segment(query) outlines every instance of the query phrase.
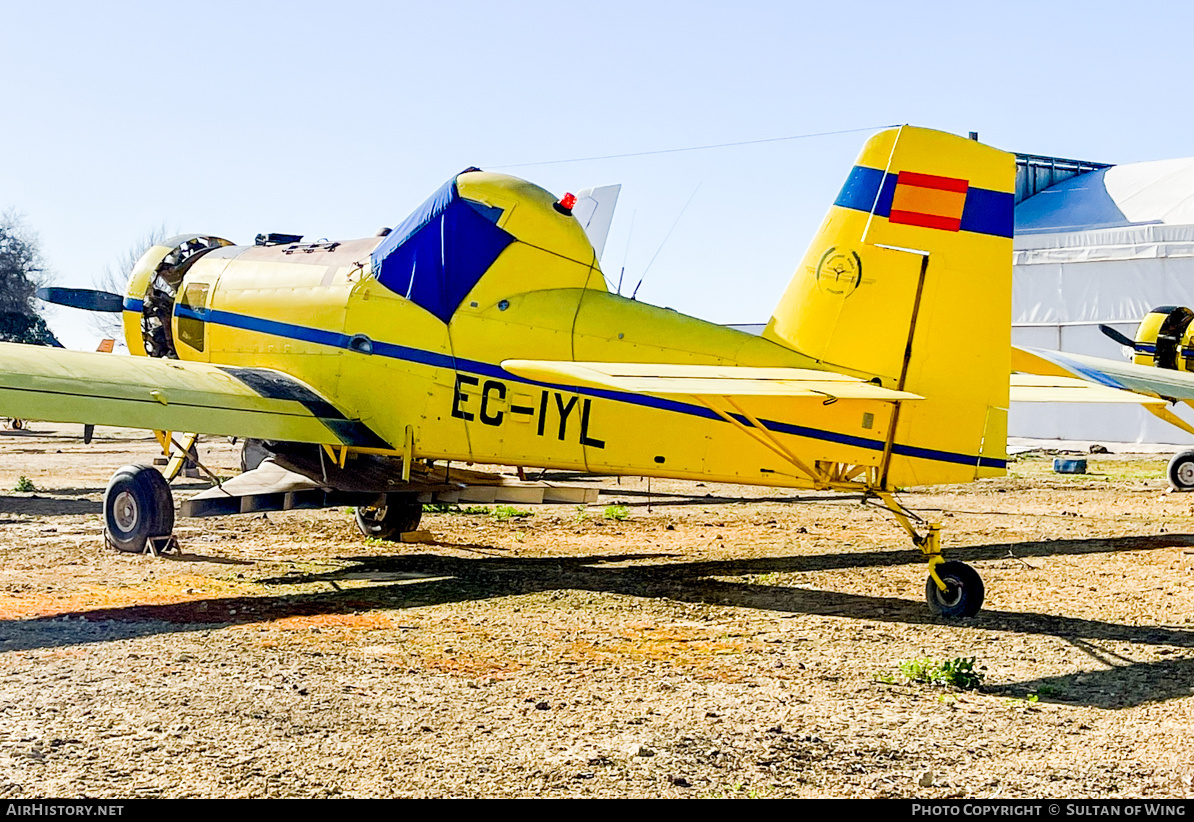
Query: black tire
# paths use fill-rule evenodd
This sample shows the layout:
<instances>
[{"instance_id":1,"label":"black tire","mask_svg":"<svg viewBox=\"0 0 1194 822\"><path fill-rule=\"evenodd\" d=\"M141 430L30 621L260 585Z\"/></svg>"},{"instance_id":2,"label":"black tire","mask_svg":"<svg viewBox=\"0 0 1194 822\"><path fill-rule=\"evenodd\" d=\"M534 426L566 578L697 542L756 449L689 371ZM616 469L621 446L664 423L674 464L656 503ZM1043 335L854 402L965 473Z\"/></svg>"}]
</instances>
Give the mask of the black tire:
<instances>
[{"instance_id":1,"label":"black tire","mask_svg":"<svg viewBox=\"0 0 1194 822\"><path fill-rule=\"evenodd\" d=\"M931 610L937 615L949 617L971 617L978 613L983 603L985 592L983 583L977 571L965 563L954 561L948 561L937 565L937 574L946 585L948 590L941 592L931 575L926 582L926 599Z\"/></svg>"},{"instance_id":2,"label":"black tire","mask_svg":"<svg viewBox=\"0 0 1194 822\"><path fill-rule=\"evenodd\" d=\"M173 531L175 513L172 494L168 484L159 471L151 466L132 465L121 468L114 474L107 487L104 498L105 530L108 542L120 551L134 553L142 552L149 537L167 536Z\"/></svg>"},{"instance_id":3,"label":"black tire","mask_svg":"<svg viewBox=\"0 0 1194 822\"><path fill-rule=\"evenodd\" d=\"M175 523L175 511L172 491L169 483L158 470L145 466L136 466L146 469L146 482L153 487L155 496L155 511L157 518L155 532L150 536L167 536L172 533Z\"/></svg>"},{"instance_id":4,"label":"black tire","mask_svg":"<svg viewBox=\"0 0 1194 822\"><path fill-rule=\"evenodd\" d=\"M384 540L398 540L402 533L416 530L421 520L422 507L417 498L409 495L388 495L385 507L357 507L355 514L357 527L364 536Z\"/></svg>"},{"instance_id":5,"label":"black tire","mask_svg":"<svg viewBox=\"0 0 1194 822\"><path fill-rule=\"evenodd\" d=\"M1194 450L1177 453L1170 461L1167 468L1167 475L1172 488L1177 491L1189 491L1194 490Z\"/></svg>"}]
</instances>

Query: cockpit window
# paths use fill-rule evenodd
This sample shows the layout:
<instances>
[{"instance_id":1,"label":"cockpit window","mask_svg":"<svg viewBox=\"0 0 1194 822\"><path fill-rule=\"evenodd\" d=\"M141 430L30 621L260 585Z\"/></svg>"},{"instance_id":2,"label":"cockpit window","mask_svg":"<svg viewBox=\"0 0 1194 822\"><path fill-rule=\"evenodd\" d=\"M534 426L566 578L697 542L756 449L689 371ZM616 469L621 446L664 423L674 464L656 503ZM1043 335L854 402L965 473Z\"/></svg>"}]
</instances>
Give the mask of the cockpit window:
<instances>
[{"instance_id":1,"label":"cockpit window","mask_svg":"<svg viewBox=\"0 0 1194 822\"><path fill-rule=\"evenodd\" d=\"M206 302L210 284L202 283L187 284L181 298L176 305L178 339L201 353L205 346L205 334Z\"/></svg>"},{"instance_id":2,"label":"cockpit window","mask_svg":"<svg viewBox=\"0 0 1194 822\"><path fill-rule=\"evenodd\" d=\"M417 304L447 323L459 305L497 258L515 238L496 224L502 214L502 209L461 198L453 177L385 238L372 255L373 273L383 286Z\"/></svg>"}]
</instances>

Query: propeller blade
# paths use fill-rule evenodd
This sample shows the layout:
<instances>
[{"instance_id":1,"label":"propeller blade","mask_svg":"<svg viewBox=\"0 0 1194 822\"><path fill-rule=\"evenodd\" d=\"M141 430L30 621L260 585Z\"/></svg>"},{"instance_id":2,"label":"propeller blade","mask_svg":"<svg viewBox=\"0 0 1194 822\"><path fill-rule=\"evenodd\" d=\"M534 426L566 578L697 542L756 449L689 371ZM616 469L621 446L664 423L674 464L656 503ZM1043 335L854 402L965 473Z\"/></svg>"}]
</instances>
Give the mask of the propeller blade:
<instances>
[{"instance_id":1,"label":"propeller blade","mask_svg":"<svg viewBox=\"0 0 1194 822\"><path fill-rule=\"evenodd\" d=\"M50 287L37 289L36 294L37 298L50 303L91 311L113 313L120 313L123 309L123 299L121 295L109 292L90 289Z\"/></svg>"},{"instance_id":2,"label":"propeller blade","mask_svg":"<svg viewBox=\"0 0 1194 822\"><path fill-rule=\"evenodd\" d=\"M1135 349L1136 345L1135 341L1112 327L1101 323L1098 328L1104 335L1124 346Z\"/></svg>"}]
</instances>

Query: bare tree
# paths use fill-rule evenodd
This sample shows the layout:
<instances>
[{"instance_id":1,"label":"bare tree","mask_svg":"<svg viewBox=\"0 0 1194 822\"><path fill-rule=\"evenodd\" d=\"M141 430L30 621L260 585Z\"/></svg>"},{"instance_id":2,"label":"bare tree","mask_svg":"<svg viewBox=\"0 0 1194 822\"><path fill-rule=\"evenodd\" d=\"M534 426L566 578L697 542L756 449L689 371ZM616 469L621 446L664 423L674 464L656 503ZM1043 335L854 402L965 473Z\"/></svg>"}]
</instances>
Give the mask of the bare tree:
<instances>
[{"instance_id":1,"label":"bare tree","mask_svg":"<svg viewBox=\"0 0 1194 822\"><path fill-rule=\"evenodd\" d=\"M48 284L50 278L36 234L26 227L20 214L11 210L0 215L0 340L13 342L58 345L57 341L37 312L36 289Z\"/></svg>"},{"instance_id":2,"label":"bare tree","mask_svg":"<svg viewBox=\"0 0 1194 822\"><path fill-rule=\"evenodd\" d=\"M11 210L0 215L0 313L36 314L35 291L47 282L47 270L41 254L37 235L26 227L20 214Z\"/></svg>"},{"instance_id":3,"label":"bare tree","mask_svg":"<svg viewBox=\"0 0 1194 822\"><path fill-rule=\"evenodd\" d=\"M164 223L148 230L140 239L136 241L113 263L106 265L104 269L94 280L94 284L97 289L119 294L124 294L129 276L138 260L151 247L160 243L172 234ZM96 331L104 336L121 339L124 334L121 315L108 313L93 313L90 318Z\"/></svg>"}]
</instances>

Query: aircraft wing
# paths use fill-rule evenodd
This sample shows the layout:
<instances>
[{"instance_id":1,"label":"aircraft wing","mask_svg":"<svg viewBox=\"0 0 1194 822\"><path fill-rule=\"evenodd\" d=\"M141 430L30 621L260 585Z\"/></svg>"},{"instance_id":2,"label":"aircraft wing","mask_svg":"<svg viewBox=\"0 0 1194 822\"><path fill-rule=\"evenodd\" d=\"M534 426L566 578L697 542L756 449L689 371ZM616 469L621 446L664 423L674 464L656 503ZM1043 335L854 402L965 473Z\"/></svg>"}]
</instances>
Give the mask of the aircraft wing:
<instances>
[{"instance_id":1,"label":"aircraft wing","mask_svg":"<svg viewBox=\"0 0 1194 822\"><path fill-rule=\"evenodd\" d=\"M890 401L923 399L920 395L884 388L850 376L817 370L776 367L717 366L656 363L620 363L520 360L502 361L503 369L521 377L547 383L560 383L642 394L698 396L765 396L818 397L822 399L860 399Z\"/></svg>"},{"instance_id":2,"label":"aircraft wing","mask_svg":"<svg viewBox=\"0 0 1194 822\"><path fill-rule=\"evenodd\" d=\"M1039 375L1073 377L1110 388L1135 392L1172 401L1194 400L1194 373L1190 373L1065 352L1013 347L1012 358L1012 371Z\"/></svg>"},{"instance_id":3,"label":"aircraft wing","mask_svg":"<svg viewBox=\"0 0 1194 822\"><path fill-rule=\"evenodd\" d=\"M1026 374L1058 378L1075 378L1095 387L1106 389L1101 394L1107 397L1113 396L1109 392L1131 396L1153 414L1188 433L1194 434L1194 428L1167 408L1164 403L1183 401L1194 406L1194 374L1072 353L1012 346L1012 370ZM1041 399L1037 401L1083 401L1092 402L1125 401L1108 399L1062 399L1060 393L1055 400ZM1012 399L1023 399L1013 391Z\"/></svg>"},{"instance_id":4,"label":"aircraft wing","mask_svg":"<svg viewBox=\"0 0 1194 822\"><path fill-rule=\"evenodd\" d=\"M72 351L0 342L0 415L45 421L109 425L168 431L182 431L260 439L388 449L389 445L359 421L353 420L300 380L270 369L223 366L195 362Z\"/></svg>"},{"instance_id":5,"label":"aircraft wing","mask_svg":"<svg viewBox=\"0 0 1194 822\"><path fill-rule=\"evenodd\" d=\"M1128 403L1165 406L1166 400L1121 389L1113 388L1078 378L1050 376L1041 376L1033 374L1012 374L1009 399L1016 402L1066 402L1089 403Z\"/></svg>"}]
</instances>

